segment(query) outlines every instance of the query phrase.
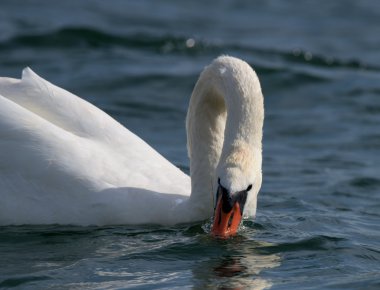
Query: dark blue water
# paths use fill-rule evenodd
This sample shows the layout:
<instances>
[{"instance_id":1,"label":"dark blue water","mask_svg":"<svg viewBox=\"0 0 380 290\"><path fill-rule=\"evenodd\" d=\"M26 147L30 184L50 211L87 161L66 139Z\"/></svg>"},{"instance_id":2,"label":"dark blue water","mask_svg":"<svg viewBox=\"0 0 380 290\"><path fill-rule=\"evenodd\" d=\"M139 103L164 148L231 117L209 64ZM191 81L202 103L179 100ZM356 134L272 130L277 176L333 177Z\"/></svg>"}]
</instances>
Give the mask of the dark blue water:
<instances>
[{"instance_id":1,"label":"dark blue water","mask_svg":"<svg viewBox=\"0 0 380 290\"><path fill-rule=\"evenodd\" d=\"M380 1L339 1L174 1L27 1L1 0L0 5L0 76L20 77L22 67L29 66L43 77L94 103L144 139L181 169L188 172L184 120L192 88L202 68L220 54L229 54L244 59L255 68L261 81L265 98L266 115L264 133L264 182L259 198L257 219L246 222L236 238L220 241L210 238L207 232L209 222L173 227L97 227L39 226L0 227L0 288L37 289L123 289L127 288L210 289L380 289L380 73L379 38Z\"/></svg>"}]
</instances>

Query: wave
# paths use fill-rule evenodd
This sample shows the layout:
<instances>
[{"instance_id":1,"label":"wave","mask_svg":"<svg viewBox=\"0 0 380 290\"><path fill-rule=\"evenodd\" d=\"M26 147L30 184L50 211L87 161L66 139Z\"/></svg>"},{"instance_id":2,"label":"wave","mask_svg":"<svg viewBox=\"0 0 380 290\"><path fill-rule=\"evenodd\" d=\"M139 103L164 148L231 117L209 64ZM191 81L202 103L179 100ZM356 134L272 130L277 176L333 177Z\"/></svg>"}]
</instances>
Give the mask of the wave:
<instances>
[{"instance_id":1,"label":"wave","mask_svg":"<svg viewBox=\"0 0 380 290\"><path fill-rule=\"evenodd\" d=\"M166 35L154 35L147 33L138 33L130 35L118 35L110 33L97 29L89 27L65 27L52 31L43 33L19 35L7 39L0 42L0 51L18 48L26 48L67 49L84 48L99 49L117 47L125 47L129 49L149 50L161 53L175 53L198 54L210 53L214 54L232 53L252 55L253 52L258 58L265 57L269 59L282 59L283 61L302 64L306 64L318 67L340 68L355 69L363 69L373 71L380 71L380 67L367 64L355 59L344 60L316 54L301 49L297 49L290 51L285 51L268 48L254 47L242 44L232 44L226 43L216 44L209 41L180 36ZM275 71L281 71L281 68L263 66L262 70L269 73Z\"/></svg>"},{"instance_id":2,"label":"wave","mask_svg":"<svg viewBox=\"0 0 380 290\"><path fill-rule=\"evenodd\" d=\"M105 48L115 46L149 49L164 49L176 51L194 47L191 43L189 45L189 39L180 37L176 37L168 35L156 36L141 33L130 35L121 36L109 33L96 29L85 27L66 27L50 32L37 34L17 35L0 43L0 49L7 49L17 47L34 47L39 48L43 47L50 48L71 48L80 47ZM200 49L200 44L197 44L197 49Z\"/></svg>"},{"instance_id":3,"label":"wave","mask_svg":"<svg viewBox=\"0 0 380 290\"><path fill-rule=\"evenodd\" d=\"M372 177L357 177L352 180L351 179L350 185L351 185L358 188L369 188L376 187L376 188L380 186L380 179Z\"/></svg>"},{"instance_id":4,"label":"wave","mask_svg":"<svg viewBox=\"0 0 380 290\"><path fill-rule=\"evenodd\" d=\"M284 242L279 244L275 244L270 246L262 247L258 250L268 253L280 253L296 251L320 251L329 250L341 247L340 243L343 243L347 241L346 239L337 237L333 237L324 235L320 235L316 236L310 237L304 239L300 239L293 242Z\"/></svg>"},{"instance_id":5,"label":"wave","mask_svg":"<svg viewBox=\"0 0 380 290\"><path fill-rule=\"evenodd\" d=\"M26 275L26 276L15 278L11 278L0 281L0 288L9 288L16 287L33 282L36 282L50 279L50 277L46 276L40 276L30 275Z\"/></svg>"}]
</instances>

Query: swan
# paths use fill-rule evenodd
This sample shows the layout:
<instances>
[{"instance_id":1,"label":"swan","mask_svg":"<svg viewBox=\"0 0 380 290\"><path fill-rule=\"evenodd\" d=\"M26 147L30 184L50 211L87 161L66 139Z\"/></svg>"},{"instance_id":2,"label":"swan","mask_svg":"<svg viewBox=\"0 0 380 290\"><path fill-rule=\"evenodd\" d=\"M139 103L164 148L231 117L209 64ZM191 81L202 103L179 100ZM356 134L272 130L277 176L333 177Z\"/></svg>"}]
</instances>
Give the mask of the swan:
<instances>
[{"instance_id":1,"label":"swan","mask_svg":"<svg viewBox=\"0 0 380 290\"><path fill-rule=\"evenodd\" d=\"M188 154L190 161L190 177L172 164L141 139L97 107L40 77L29 68L23 70L21 79L0 77L0 225L43 224L102 225L126 224L130 225L149 224L171 225L206 220L213 216L212 235L226 237L236 234L242 217L255 217L257 197L262 181L262 134L264 114L263 97L258 77L252 68L245 61L229 56L220 56L204 69L197 82L190 99L186 120Z\"/></svg>"}]
</instances>

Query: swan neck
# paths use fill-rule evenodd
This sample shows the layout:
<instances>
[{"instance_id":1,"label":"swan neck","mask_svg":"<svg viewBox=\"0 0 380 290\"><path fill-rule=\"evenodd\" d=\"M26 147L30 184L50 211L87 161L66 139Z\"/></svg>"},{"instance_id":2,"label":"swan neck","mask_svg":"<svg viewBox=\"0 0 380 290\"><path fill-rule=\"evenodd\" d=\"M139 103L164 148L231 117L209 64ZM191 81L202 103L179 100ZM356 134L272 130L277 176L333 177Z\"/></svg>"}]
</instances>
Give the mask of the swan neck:
<instances>
[{"instance_id":1,"label":"swan neck","mask_svg":"<svg viewBox=\"0 0 380 290\"><path fill-rule=\"evenodd\" d=\"M192 189L191 199L206 211L213 211L214 194L216 190L218 177L225 173L228 166L235 166L234 162L244 162L246 156L249 160L256 151L260 153L259 164L261 168L261 147L263 116L263 100L260 85L256 75L249 65L242 61L228 57L220 57L202 72L191 96L187 118L187 129L188 151L190 162L190 170Z\"/></svg>"}]
</instances>

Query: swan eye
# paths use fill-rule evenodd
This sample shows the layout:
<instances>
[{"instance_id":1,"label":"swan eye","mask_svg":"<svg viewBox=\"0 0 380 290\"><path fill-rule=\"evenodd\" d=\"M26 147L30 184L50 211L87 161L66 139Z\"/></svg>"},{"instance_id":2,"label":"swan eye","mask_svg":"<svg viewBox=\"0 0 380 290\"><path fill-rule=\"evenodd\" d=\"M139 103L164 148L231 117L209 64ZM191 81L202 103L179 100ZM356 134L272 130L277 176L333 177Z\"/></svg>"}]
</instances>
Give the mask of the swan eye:
<instances>
[{"instance_id":1,"label":"swan eye","mask_svg":"<svg viewBox=\"0 0 380 290\"><path fill-rule=\"evenodd\" d=\"M246 190L247 192L252 189L252 184L250 184L247 188Z\"/></svg>"}]
</instances>

